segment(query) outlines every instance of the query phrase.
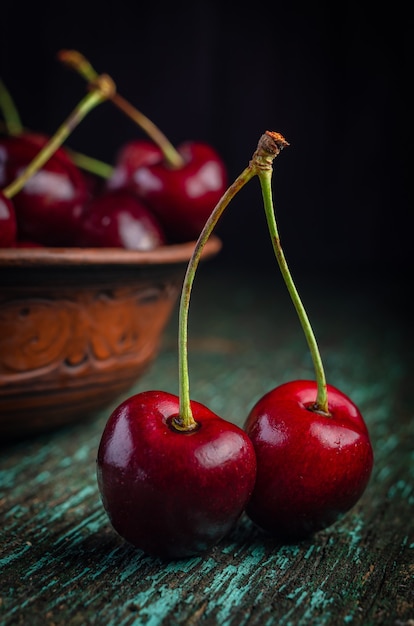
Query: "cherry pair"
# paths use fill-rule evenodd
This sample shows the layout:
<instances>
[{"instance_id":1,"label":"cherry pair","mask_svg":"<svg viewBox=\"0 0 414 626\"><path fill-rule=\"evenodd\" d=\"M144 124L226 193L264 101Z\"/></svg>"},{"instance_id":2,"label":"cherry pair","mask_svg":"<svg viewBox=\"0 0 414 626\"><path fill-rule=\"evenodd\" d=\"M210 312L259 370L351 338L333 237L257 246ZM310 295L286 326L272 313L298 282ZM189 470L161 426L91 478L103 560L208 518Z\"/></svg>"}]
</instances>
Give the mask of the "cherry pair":
<instances>
[{"instance_id":1,"label":"cherry pair","mask_svg":"<svg viewBox=\"0 0 414 626\"><path fill-rule=\"evenodd\" d=\"M159 390L139 393L121 403L109 417L101 437L97 457L97 479L104 507L114 528L122 537L148 554L166 559L182 558L200 554L220 541L230 531L244 510L257 526L283 540L297 541L329 526L356 503L366 488L373 465L373 452L366 424L357 406L341 391L326 383L324 370L314 334L288 268L281 245L273 208L271 185L273 159L288 145L281 134L268 131L260 139L256 151L247 167L221 197L204 225L187 268L182 288L179 310L179 396ZM205 406L190 400L187 349L188 314L191 289L202 250L223 212L231 200L254 175L259 177L270 236L279 267L302 326L313 360L316 380L298 380L276 387L257 402L248 415L243 429L219 417Z\"/></svg>"}]
</instances>

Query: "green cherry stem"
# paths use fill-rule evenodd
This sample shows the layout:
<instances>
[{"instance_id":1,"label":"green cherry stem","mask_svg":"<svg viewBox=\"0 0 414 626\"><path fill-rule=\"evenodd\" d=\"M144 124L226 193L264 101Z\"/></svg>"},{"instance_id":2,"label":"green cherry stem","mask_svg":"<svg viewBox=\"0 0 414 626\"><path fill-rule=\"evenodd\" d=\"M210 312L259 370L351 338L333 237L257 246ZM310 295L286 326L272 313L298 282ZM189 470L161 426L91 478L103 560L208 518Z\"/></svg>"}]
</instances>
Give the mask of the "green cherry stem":
<instances>
[{"instance_id":1,"label":"green cherry stem","mask_svg":"<svg viewBox=\"0 0 414 626\"><path fill-rule=\"evenodd\" d=\"M74 150L68 146L66 146L66 151L69 155L74 163L81 169L88 172L96 175L104 179L108 179L113 172L114 167L107 163L93 157L84 154ZM4 122L0 121L0 133L6 133L9 135L17 136L28 130L23 127L18 131L16 130L12 133Z\"/></svg>"},{"instance_id":2,"label":"green cherry stem","mask_svg":"<svg viewBox=\"0 0 414 626\"><path fill-rule=\"evenodd\" d=\"M264 168L259 171L259 176L264 204L265 211L268 227L277 261L285 283L297 313L309 347L315 371L317 386L317 396L315 404L310 409L316 411L329 415L326 379L320 353L314 333L308 317L292 277L281 244L275 214L272 196L272 163L270 163L270 168Z\"/></svg>"},{"instance_id":3,"label":"green cherry stem","mask_svg":"<svg viewBox=\"0 0 414 626\"><path fill-rule=\"evenodd\" d=\"M15 103L9 91L0 77L0 109L3 114L4 121L0 126L0 130L12 136L23 134L26 130L23 125ZM107 179L112 175L113 167L99 160L71 149L67 147L67 151L76 165L82 169L98 176L102 178Z\"/></svg>"},{"instance_id":4,"label":"green cherry stem","mask_svg":"<svg viewBox=\"0 0 414 626\"><path fill-rule=\"evenodd\" d=\"M274 159L288 143L284 139L279 133L273 133L271 142L267 134L263 135L260 139L256 150L249 164L235 180L225 192L214 208L203 228L196 243L185 273L179 305L178 339L179 379L179 415L173 420L173 424L176 429L185 432L193 430L198 426L193 416L191 408L188 363L188 320L191 292L196 272L204 247L225 209L234 197L254 176L259 175L263 168L269 168Z\"/></svg>"},{"instance_id":5,"label":"green cherry stem","mask_svg":"<svg viewBox=\"0 0 414 626\"><path fill-rule=\"evenodd\" d=\"M111 175L113 171L113 167L110 165L100 160L85 154L79 152L67 147L66 150L69 155L76 165L83 170L96 175L104 179L108 179Z\"/></svg>"},{"instance_id":6,"label":"green cherry stem","mask_svg":"<svg viewBox=\"0 0 414 626\"><path fill-rule=\"evenodd\" d=\"M11 135L17 135L21 133L23 129L23 127L17 108L11 95L0 77L0 108L3 115L7 133Z\"/></svg>"},{"instance_id":7,"label":"green cherry stem","mask_svg":"<svg viewBox=\"0 0 414 626\"><path fill-rule=\"evenodd\" d=\"M25 169L22 174L3 190L4 196L11 198L15 195L23 188L26 183L49 159L64 142L74 129L94 107L110 98L115 91L115 86L111 78L106 75L100 75L93 83L88 93L75 108L68 117Z\"/></svg>"},{"instance_id":8,"label":"green cherry stem","mask_svg":"<svg viewBox=\"0 0 414 626\"><path fill-rule=\"evenodd\" d=\"M112 102L144 131L148 136L161 150L168 165L174 169L180 169L184 164L184 160L176 149L162 132L151 120L124 98L116 92L111 98ZM58 59L66 65L80 74L88 82L94 81L98 75L90 63L82 54L75 50L61 50L58 54Z\"/></svg>"}]
</instances>

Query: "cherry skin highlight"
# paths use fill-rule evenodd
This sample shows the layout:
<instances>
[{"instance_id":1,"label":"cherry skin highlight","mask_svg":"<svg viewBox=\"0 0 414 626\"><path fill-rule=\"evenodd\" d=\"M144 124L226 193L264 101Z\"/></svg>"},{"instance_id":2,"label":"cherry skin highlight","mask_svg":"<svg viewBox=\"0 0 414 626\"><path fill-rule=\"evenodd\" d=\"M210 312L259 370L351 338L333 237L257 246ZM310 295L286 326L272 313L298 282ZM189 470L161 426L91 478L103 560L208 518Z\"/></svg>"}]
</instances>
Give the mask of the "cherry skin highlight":
<instances>
[{"instance_id":1,"label":"cherry skin highlight","mask_svg":"<svg viewBox=\"0 0 414 626\"><path fill-rule=\"evenodd\" d=\"M162 150L152 141L139 139L129 141L122 145L115 158L115 164L111 175L106 182L107 189L115 189L129 187L134 188L134 174L136 170L144 166L150 165L160 162L163 158Z\"/></svg>"},{"instance_id":2,"label":"cherry skin highlight","mask_svg":"<svg viewBox=\"0 0 414 626\"><path fill-rule=\"evenodd\" d=\"M256 461L252 442L241 428L221 418L200 403L190 402L197 426L194 430L183 432L173 426L179 411L179 397L162 391L146 391L133 396L119 405L108 419L100 441L97 457L97 480L103 503L113 527L121 537L150 555L166 559L178 559L200 554L217 544L232 528L244 509L253 489L256 470Z\"/></svg>"},{"instance_id":3,"label":"cherry skin highlight","mask_svg":"<svg viewBox=\"0 0 414 626\"><path fill-rule=\"evenodd\" d=\"M254 446L257 460L257 476L254 490L245 512L255 524L280 539L294 541L303 539L331 525L355 505L367 486L373 466L373 452L367 428L362 416L355 404L342 391L327 385L330 416L312 410L316 395L316 385L314 381L298 380L281 385L263 396L251 410L244 427Z\"/></svg>"},{"instance_id":4,"label":"cherry skin highlight","mask_svg":"<svg viewBox=\"0 0 414 626\"><path fill-rule=\"evenodd\" d=\"M17 228L17 224L14 206L12 200L8 199L0 190L0 247L12 247L16 244Z\"/></svg>"},{"instance_id":5,"label":"cherry skin highlight","mask_svg":"<svg viewBox=\"0 0 414 626\"><path fill-rule=\"evenodd\" d=\"M161 150L149 142L134 142L121 153L109 186L125 185L133 190L158 217L170 241L181 242L197 238L214 207L226 190L227 184L227 173L225 165L215 150L207 144L187 141L178 147L178 151L184 160L184 167L172 168L166 164ZM134 156L134 148L139 153Z\"/></svg>"},{"instance_id":6,"label":"cherry skin highlight","mask_svg":"<svg viewBox=\"0 0 414 626\"><path fill-rule=\"evenodd\" d=\"M156 218L133 193L125 189L108 190L93 198L86 206L78 228L78 232L75 238L76 245L83 247L119 247L135 250L151 250L166 243L166 239L160 224Z\"/></svg>"}]
</instances>

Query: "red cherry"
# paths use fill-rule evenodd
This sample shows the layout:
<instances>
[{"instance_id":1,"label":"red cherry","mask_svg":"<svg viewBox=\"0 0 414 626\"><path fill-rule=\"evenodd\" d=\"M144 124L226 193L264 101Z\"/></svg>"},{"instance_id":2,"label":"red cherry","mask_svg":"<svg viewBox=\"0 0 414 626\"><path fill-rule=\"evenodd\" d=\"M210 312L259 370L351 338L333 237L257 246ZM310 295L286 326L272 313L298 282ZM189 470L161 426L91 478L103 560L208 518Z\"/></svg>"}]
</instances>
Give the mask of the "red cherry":
<instances>
[{"instance_id":1,"label":"red cherry","mask_svg":"<svg viewBox=\"0 0 414 626\"><path fill-rule=\"evenodd\" d=\"M255 487L246 511L248 515L258 526L282 539L297 540L328 527L355 505L366 488L373 466L373 452L367 428L362 416L355 404L342 392L331 386L327 385L329 416L313 410L317 387L314 381L298 380L284 384L274 389L261 398L252 409L245 424L245 430L253 442L257 459L257 477Z\"/></svg>"},{"instance_id":2,"label":"red cherry","mask_svg":"<svg viewBox=\"0 0 414 626\"><path fill-rule=\"evenodd\" d=\"M185 432L175 429L174 420L179 414L179 400L177 396L161 391L146 391L133 396L119 405L111 415L102 434L97 457L97 479L104 507L115 530L127 541L151 555L168 559L184 558L199 554L218 543L232 528L241 514L251 494L255 478L256 462L252 443L241 428L222 419L200 403L191 402L191 407L198 426L195 430Z\"/></svg>"},{"instance_id":3,"label":"red cherry","mask_svg":"<svg viewBox=\"0 0 414 626\"><path fill-rule=\"evenodd\" d=\"M88 195L87 185L81 172L67 155L63 156L60 148L38 172L29 179L22 190L14 196L13 200L16 212L19 239L33 240L45 245L71 245L78 226L78 222ZM37 155L42 141L22 136L8 136L0 139L0 186L5 187L21 175L24 170Z\"/></svg>"},{"instance_id":4,"label":"red cherry","mask_svg":"<svg viewBox=\"0 0 414 626\"><path fill-rule=\"evenodd\" d=\"M107 181L107 188L112 189L124 188L129 186L134 187L133 179L136 170L144 166L160 162L163 158L163 154L160 148L156 144L151 141L138 139L130 141L123 145L116 156L115 165L112 173L110 177Z\"/></svg>"},{"instance_id":5,"label":"red cherry","mask_svg":"<svg viewBox=\"0 0 414 626\"><path fill-rule=\"evenodd\" d=\"M17 227L16 217L13 202L0 191L0 247L13 247L16 241Z\"/></svg>"},{"instance_id":6,"label":"red cherry","mask_svg":"<svg viewBox=\"0 0 414 626\"><path fill-rule=\"evenodd\" d=\"M80 222L77 235L75 239L77 245L84 247L121 247L136 250L151 250L166 243L165 235L156 218L133 193L125 189L119 189L104 192L90 201Z\"/></svg>"},{"instance_id":7,"label":"red cherry","mask_svg":"<svg viewBox=\"0 0 414 626\"><path fill-rule=\"evenodd\" d=\"M84 169L81 168L81 175L87 188L89 197L92 197L97 194L100 193L104 185L102 177ZM51 138L46 135L38 132L27 131L20 134L19 137L35 145L40 151ZM80 156L76 153L69 153L63 146L59 146L54 153L63 161L68 162L68 167L72 169L76 165L77 165L73 157L74 154Z\"/></svg>"},{"instance_id":8,"label":"red cherry","mask_svg":"<svg viewBox=\"0 0 414 626\"><path fill-rule=\"evenodd\" d=\"M50 140L49 136L43 133L32 131L25 131L18 134L19 141L22 143L28 143L36 147L36 153L40 151L46 144ZM59 146L54 153L54 154L59 156L62 160L67 161L71 165L73 165L72 161L68 154L62 146ZM16 138L16 135L11 136Z\"/></svg>"},{"instance_id":9,"label":"red cherry","mask_svg":"<svg viewBox=\"0 0 414 626\"><path fill-rule=\"evenodd\" d=\"M158 217L163 225L169 239L179 242L196 239L215 206L227 188L227 174L226 167L216 151L207 144L188 141L177 148L184 161L184 166L173 168L167 164L160 149L153 145L148 153L150 142L136 142L126 146L120 155L110 186L125 185L132 189ZM137 150L137 156L133 156L134 150Z\"/></svg>"}]
</instances>

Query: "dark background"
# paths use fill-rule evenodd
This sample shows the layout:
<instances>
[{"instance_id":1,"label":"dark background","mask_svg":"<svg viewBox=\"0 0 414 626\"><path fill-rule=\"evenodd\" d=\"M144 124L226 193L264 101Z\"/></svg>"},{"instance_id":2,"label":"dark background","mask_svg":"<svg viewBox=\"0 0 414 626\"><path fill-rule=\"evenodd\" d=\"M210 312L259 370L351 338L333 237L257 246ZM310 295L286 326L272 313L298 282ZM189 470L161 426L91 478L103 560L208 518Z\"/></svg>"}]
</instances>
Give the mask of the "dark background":
<instances>
[{"instance_id":1,"label":"dark background","mask_svg":"<svg viewBox=\"0 0 414 626\"><path fill-rule=\"evenodd\" d=\"M188 139L208 141L221 153L233 181L249 162L261 134L267 129L281 132L291 144L274 162L274 196L281 238L290 266L295 271L364 273L391 276L411 270L412 244L412 207L408 176L413 111L408 96L412 80L412 19L395 4L373 9L356 3L254 3L244 6L221 2L119 2L115 3L75 2L11 4L2 7L1 76L14 97L25 126L53 133L85 93L85 82L57 61L58 50L71 47L85 54L97 71L110 74L117 84L118 92L138 107L176 144ZM231 203L216 229L224 241L221 262L267 266L275 261L266 228L259 182L254 178ZM142 136L141 131L109 102L90 113L67 142L71 147L112 163L118 148L128 139Z\"/></svg>"}]
</instances>

